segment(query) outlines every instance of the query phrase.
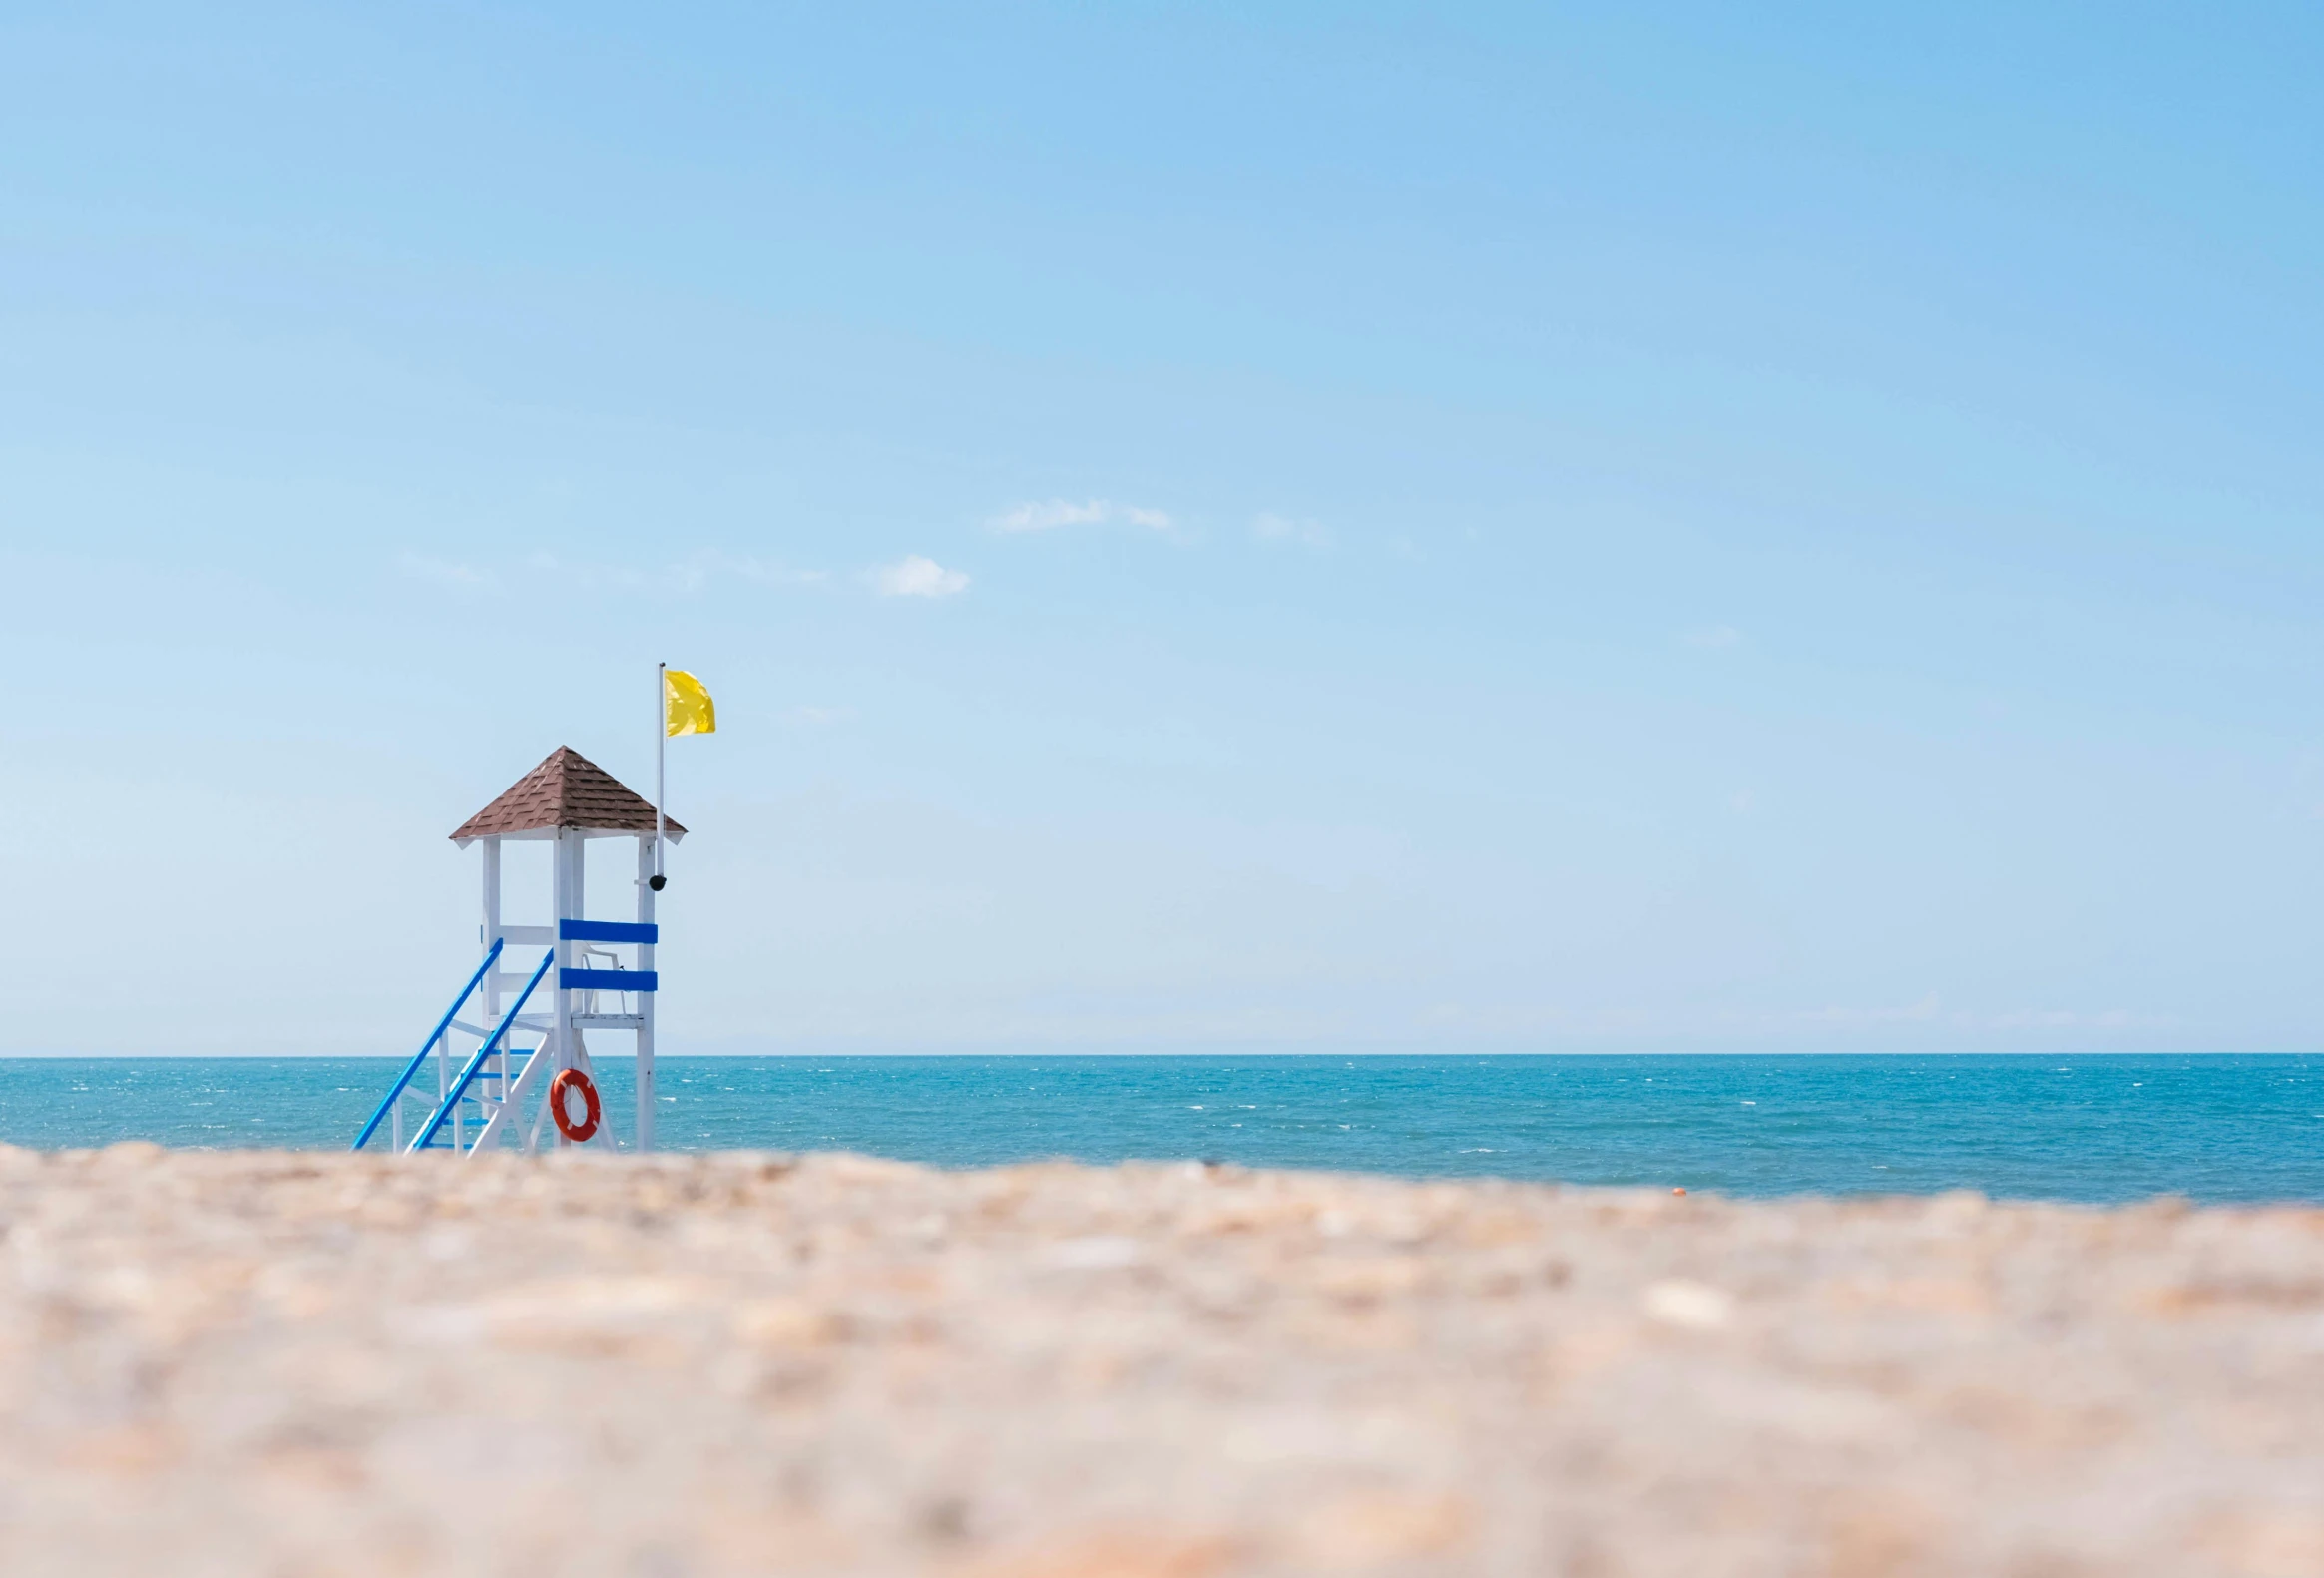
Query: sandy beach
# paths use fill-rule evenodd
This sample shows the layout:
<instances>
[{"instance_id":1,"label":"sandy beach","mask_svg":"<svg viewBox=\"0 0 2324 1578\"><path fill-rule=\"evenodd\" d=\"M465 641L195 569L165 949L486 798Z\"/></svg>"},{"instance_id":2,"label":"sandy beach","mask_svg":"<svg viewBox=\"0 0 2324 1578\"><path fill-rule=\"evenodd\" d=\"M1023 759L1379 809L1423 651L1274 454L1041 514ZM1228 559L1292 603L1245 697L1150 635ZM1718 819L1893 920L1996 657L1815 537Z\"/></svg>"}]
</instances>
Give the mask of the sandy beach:
<instances>
[{"instance_id":1,"label":"sandy beach","mask_svg":"<svg viewBox=\"0 0 2324 1578\"><path fill-rule=\"evenodd\" d=\"M2324 1211L2001 1206L1976 1198L1772 1202L1162 1165L944 1172L839 1155L416 1163L287 1153L186 1154L129 1144L94 1153L0 1152L0 1570L12 1574L914 1574L1168 1578L1276 1574L2324 1574Z\"/></svg>"}]
</instances>

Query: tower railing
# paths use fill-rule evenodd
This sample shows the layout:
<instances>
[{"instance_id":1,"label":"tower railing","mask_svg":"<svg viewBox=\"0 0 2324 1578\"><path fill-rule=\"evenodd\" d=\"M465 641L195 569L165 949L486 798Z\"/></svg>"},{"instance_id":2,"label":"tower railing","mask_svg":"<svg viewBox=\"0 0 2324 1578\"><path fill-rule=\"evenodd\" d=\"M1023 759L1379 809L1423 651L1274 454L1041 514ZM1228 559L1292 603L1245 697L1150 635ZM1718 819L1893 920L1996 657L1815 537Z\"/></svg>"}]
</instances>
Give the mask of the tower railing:
<instances>
[{"instance_id":1,"label":"tower railing","mask_svg":"<svg viewBox=\"0 0 2324 1578\"><path fill-rule=\"evenodd\" d=\"M466 1063L418 1135L406 1150L414 1152L427 1148L466 1095L469 1087L492 1054L502 1046L530 997L557 959L557 951L553 948L546 953L507 1012Z\"/></svg>"},{"instance_id":2,"label":"tower railing","mask_svg":"<svg viewBox=\"0 0 2324 1578\"><path fill-rule=\"evenodd\" d=\"M407 1087L453 1026L461 1008L476 991L498 960L505 946L505 940L496 938L476 971L452 1002L430 1035L411 1059L354 1141L351 1150L360 1151L389 1116L403 1096Z\"/></svg>"}]
</instances>

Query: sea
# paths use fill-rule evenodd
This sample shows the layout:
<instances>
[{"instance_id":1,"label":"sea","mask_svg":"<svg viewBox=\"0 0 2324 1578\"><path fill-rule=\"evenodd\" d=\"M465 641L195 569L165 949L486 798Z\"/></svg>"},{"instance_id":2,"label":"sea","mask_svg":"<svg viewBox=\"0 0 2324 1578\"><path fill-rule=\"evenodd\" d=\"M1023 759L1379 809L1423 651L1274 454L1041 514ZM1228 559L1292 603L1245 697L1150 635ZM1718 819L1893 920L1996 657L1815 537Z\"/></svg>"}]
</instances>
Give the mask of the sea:
<instances>
[{"instance_id":1,"label":"sea","mask_svg":"<svg viewBox=\"0 0 2324 1578\"><path fill-rule=\"evenodd\" d=\"M2324 1202L2324 1055L1049 1055L667 1057L658 1060L658 1145L665 1150L848 1150L956 1168L1050 1158L1202 1160L1250 1166L1688 1189L1747 1196L1909 1194L1971 1189L1993 1197L2112 1204L2171 1194L2200 1203ZM346 1149L401 1064L389 1058L0 1058L0 1142L54 1150L140 1139L183 1148ZM598 1062L609 1118L625 1140L634 1128L635 1084L628 1059Z\"/></svg>"}]
</instances>

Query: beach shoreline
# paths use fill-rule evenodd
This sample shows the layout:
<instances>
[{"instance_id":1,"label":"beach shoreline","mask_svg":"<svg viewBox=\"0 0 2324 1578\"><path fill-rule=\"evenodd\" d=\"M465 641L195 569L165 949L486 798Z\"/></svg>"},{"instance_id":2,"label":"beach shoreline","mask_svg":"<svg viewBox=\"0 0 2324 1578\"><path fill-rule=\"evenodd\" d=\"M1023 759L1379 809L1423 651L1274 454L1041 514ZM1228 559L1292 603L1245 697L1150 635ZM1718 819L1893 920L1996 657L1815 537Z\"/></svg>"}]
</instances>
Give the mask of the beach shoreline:
<instances>
[{"instance_id":1,"label":"beach shoreline","mask_svg":"<svg viewBox=\"0 0 2324 1578\"><path fill-rule=\"evenodd\" d=\"M1166 1164L1046 1164L950 1172L844 1154L429 1159L122 1147L89 1153L0 1149L0 1564L9 1573L1009 1574L1129 1578L1309 1573L1833 1574L2319 1573L2324 1554L2324 1209L2004 1205L1973 1196L1774 1200Z\"/></svg>"}]
</instances>

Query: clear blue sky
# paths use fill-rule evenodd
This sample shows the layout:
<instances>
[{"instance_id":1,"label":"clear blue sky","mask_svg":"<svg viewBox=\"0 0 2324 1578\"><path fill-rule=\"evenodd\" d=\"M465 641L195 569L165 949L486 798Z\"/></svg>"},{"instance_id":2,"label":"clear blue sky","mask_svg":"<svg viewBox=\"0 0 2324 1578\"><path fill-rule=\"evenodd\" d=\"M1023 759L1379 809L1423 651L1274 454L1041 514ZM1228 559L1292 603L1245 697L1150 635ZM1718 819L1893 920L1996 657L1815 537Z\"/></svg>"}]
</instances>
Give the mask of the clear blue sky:
<instances>
[{"instance_id":1,"label":"clear blue sky","mask_svg":"<svg viewBox=\"0 0 2324 1578\"><path fill-rule=\"evenodd\" d=\"M673 811L698 829L674 860L664 1010L670 1048L2273 1049L2324 1040L2324 15L2312 7L18 7L0 15L0 778L4 1051L405 1051L473 956L473 864L443 834L560 743L650 789L652 663L666 657L709 682L723 732L674 744Z\"/></svg>"}]
</instances>

